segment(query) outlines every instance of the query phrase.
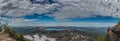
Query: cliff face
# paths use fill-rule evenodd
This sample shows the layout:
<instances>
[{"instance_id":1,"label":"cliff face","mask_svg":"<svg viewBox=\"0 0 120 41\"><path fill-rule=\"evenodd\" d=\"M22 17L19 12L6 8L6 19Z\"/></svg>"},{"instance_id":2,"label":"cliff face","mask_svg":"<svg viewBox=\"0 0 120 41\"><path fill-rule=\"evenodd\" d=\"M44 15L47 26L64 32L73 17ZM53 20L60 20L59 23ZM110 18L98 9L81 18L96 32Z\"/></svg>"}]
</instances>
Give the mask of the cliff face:
<instances>
[{"instance_id":1,"label":"cliff face","mask_svg":"<svg viewBox=\"0 0 120 41\"><path fill-rule=\"evenodd\" d=\"M115 26L108 29L107 37L105 38L107 38L106 41L120 41L120 24L119 24L115 25Z\"/></svg>"}]
</instances>

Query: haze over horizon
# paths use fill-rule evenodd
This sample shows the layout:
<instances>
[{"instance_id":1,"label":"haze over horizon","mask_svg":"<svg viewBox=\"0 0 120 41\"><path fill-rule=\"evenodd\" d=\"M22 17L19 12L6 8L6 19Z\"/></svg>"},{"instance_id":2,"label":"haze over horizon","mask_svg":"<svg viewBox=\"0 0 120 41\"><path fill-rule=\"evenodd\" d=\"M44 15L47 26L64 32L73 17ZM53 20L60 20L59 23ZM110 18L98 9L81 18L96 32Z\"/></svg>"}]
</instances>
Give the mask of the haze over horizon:
<instances>
[{"instance_id":1,"label":"haze over horizon","mask_svg":"<svg viewBox=\"0 0 120 41\"><path fill-rule=\"evenodd\" d=\"M91 26L89 27L111 27L117 24L120 19L120 1L118 0L0 0L0 22L5 23L7 22L9 25L14 26L74 26L87 27Z\"/></svg>"}]
</instances>

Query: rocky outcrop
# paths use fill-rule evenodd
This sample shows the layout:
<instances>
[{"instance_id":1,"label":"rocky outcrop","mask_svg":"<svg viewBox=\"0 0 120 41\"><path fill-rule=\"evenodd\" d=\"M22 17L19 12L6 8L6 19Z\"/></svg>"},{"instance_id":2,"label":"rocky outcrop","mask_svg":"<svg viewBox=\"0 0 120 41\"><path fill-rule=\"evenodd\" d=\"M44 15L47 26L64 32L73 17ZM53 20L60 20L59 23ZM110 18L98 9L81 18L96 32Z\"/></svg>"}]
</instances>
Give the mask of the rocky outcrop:
<instances>
[{"instance_id":1,"label":"rocky outcrop","mask_svg":"<svg viewBox=\"0 0 120 41\"><path fill-rule=\"evenodd\" d=\"M119 24L115 25L115 26L108 29L107 38L106 36L106 41L120 41L120 24Z\"/></svg>"},{"instance_id":2,"label":"rocky outcrop","mask_svg":"<svg viewBox=\"0 0 120 41\"><path fill-rule=\"evenodd\" d=\"M10 26L3 24L5 25L0 25L0 28L2 28L0 31L0 41L31 41L27 39L22 36L24 35L16 33L11 27L10 29Z\"/></svg>"},{"instance_id":3,"label":"rocky outcrop","mask_svg":"<svg viewBox=\"0 0 120 41\"><path fill-rule=\"evenodd\" d=\"M79 31L75 30L66 30L59 32L60 36L64 36L60 38L57 38L56 41L94 41L94 39L90 37L82 35Z\"/></svg>"},{"instance_id":4,"label":"rocky outcrop","mask_svg":"<svg viewBox=\"0 0 120 41\"><path fill-rule=\"evenodd\" d=\"M2 33L0 33L0 41L16 41L16 39L15 39L8 34Z\"/></svg>"}]
</instances>

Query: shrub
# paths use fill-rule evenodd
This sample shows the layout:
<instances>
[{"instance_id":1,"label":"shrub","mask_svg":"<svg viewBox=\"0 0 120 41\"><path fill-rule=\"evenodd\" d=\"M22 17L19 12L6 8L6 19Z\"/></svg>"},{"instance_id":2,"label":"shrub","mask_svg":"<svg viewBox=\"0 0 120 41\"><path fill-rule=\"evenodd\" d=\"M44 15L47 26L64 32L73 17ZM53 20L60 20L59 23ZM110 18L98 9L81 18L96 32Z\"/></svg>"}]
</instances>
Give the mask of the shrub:
<instances>
[{"instance_id":1,"label":"shrub","mask_svg":"<svg viewBox=\"0 0 120 41\"><path fill-rule=\"evenodd\" d=\"M106 37L104 36L100 36L99 39L98 37L96 41L106 41Z\"/></svg>"}]
</instances>

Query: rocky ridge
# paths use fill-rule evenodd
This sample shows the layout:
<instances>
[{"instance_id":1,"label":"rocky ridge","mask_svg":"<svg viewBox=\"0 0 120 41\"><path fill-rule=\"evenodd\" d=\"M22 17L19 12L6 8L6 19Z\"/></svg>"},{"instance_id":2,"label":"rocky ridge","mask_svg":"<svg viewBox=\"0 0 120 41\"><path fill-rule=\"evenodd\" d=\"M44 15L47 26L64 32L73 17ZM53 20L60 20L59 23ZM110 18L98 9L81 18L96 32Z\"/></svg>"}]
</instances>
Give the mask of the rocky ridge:
<instances>
[{"instance_id":1,"label":"rocky ridge","mask_svg":"<svg viewBox=\"0 0 120 41\"><path fill-rule=\"evenodd\" d=\"M120 41L120 21L118 24L113 27L109 28L108 31L106 39L106 41Z\"/></svg>"}]
</instances>

